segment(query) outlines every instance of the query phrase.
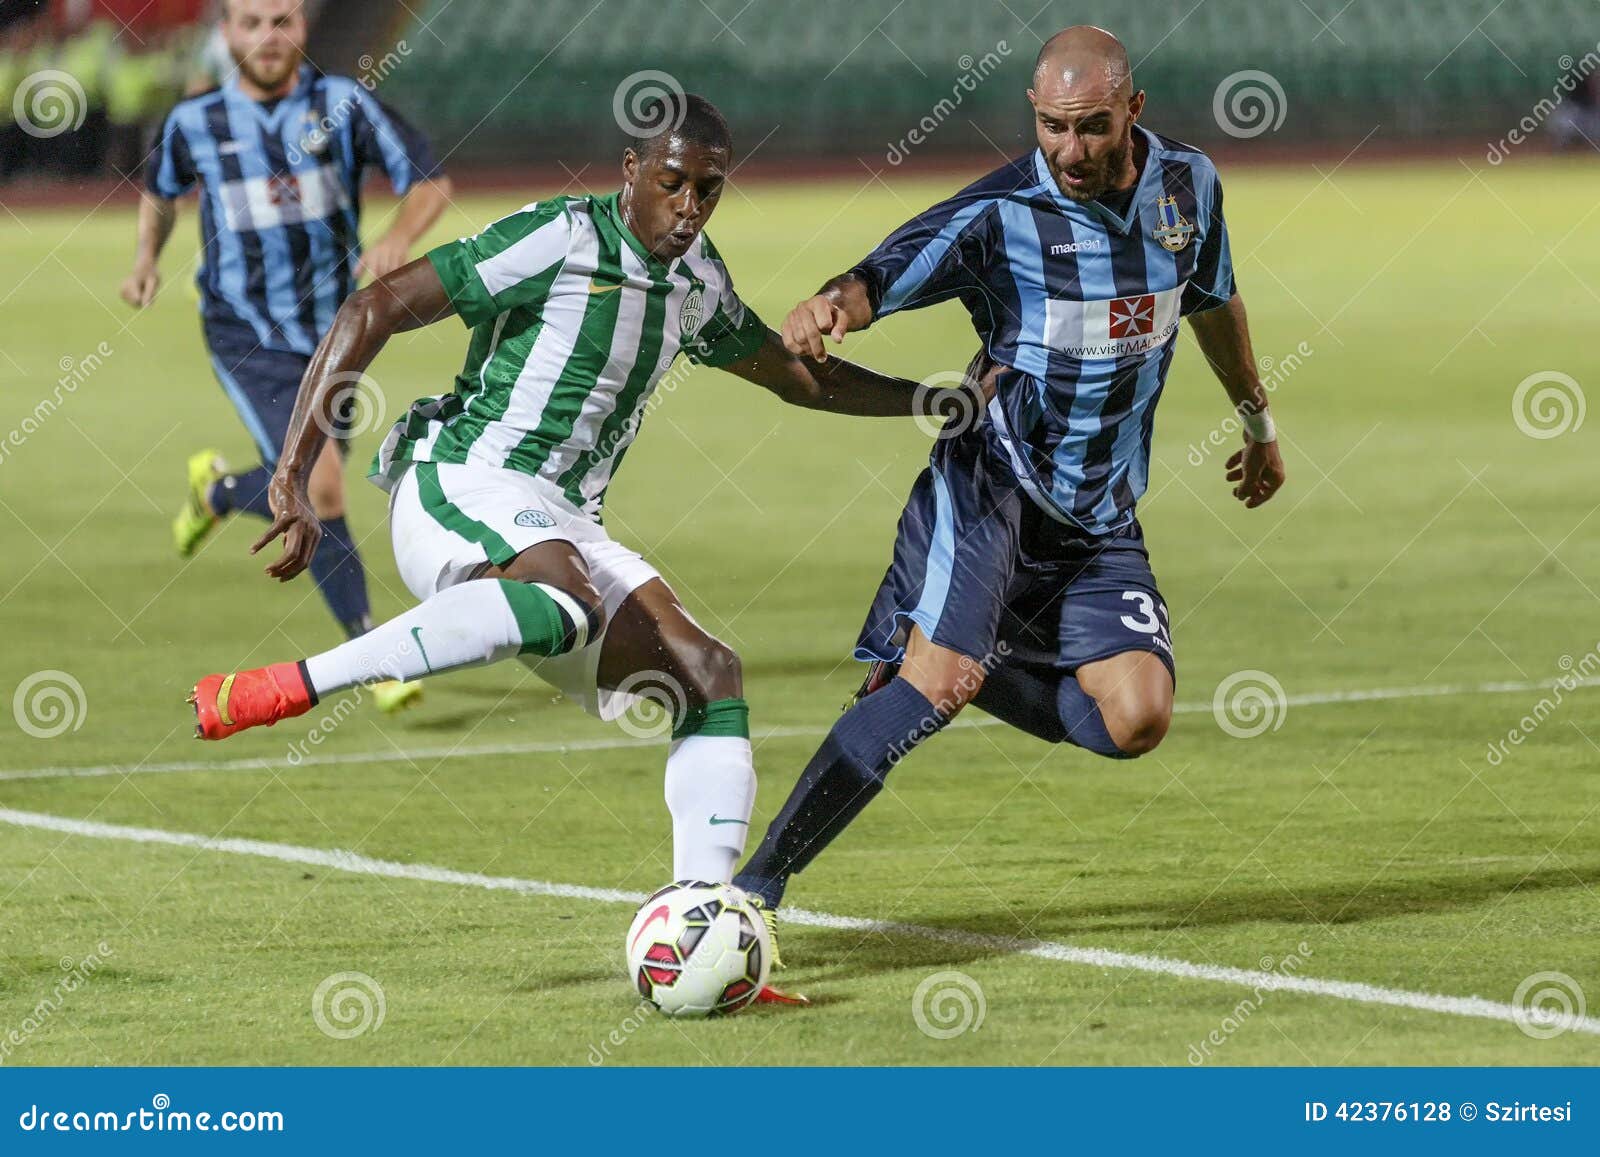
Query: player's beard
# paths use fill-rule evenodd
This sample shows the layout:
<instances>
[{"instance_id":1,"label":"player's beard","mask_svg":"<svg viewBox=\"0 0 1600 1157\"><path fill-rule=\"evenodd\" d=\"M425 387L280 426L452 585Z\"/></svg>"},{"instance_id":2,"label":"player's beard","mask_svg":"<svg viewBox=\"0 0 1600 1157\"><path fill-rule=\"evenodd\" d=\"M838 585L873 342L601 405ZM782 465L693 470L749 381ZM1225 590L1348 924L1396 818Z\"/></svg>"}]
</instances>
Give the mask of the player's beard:
<instances>
[{"instance_id":1,"label":"player's beard","mask_svg":"<svg viewBox=\"0 0 1600 1157\"><path fill-rule=\"evenodd\" d=\"M1132 148L1132 134L1130 130L1119 144L1104 156L1093 171L1077 174L1090 178L1082 187L1071 187L1062 180L1060 174L1056 174L1056 182L1062 194L1074 201L1083 203L1095 200L1114 190L1114 183L1126 169Z\"/></svg>"},{"instance_id":2,"label":"player's beard","mask_svg":"<svg viewBox=\"0 0 1600 1157\"><path fill-rule=\"evenodd\" d=\"M285 85L298 69L303 59L303 52L293 49L277 61L267 65L255 53L235 61L240 74L256 86L264 90L273 91Z\"/></svg>"}]
</instances>

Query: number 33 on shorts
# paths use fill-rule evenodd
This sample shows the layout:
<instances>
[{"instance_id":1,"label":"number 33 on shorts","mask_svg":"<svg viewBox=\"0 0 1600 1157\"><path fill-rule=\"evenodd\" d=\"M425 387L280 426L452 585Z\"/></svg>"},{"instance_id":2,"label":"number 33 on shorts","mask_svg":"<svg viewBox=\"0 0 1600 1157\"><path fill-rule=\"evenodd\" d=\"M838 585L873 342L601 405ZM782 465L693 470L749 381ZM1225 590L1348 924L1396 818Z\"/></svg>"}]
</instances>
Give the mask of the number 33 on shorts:
<instances>
[{"instance_id":1,"label":"number 33 on shorts","mask_svg":"<svg viewBox=\"0 0 1600 1157\"><path fill-rule=\"evenodd\" d=\"M1170 629L1167 609L1164 603L1144 590L1125 590L1122 594L1123 601L1134 604L1132 609L1120 616L1120 623L1130 630L1153 637L1158 646L1167 653L1171 655Z\"/></svg>"}]
</instances>

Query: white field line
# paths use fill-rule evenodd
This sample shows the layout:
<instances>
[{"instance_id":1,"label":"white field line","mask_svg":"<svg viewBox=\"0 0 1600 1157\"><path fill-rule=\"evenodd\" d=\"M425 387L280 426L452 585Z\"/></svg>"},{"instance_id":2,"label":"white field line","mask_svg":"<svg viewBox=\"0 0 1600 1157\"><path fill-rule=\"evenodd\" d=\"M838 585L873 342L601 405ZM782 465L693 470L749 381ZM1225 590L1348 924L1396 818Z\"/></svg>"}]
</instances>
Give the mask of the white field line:
<instances>
[{"instance_id":1,"label":"white field line","mask_svg":"<svg viewBox=\"0 0 1600 1157\"><path fill-rule=\"evenodd\" d=\"M1513 1005L1480 998L1422 993L1358 983L1188 962L1172 958L1069 945L1059 942L1021 939L786 908L783 916L788 923L856 932L917 938L995 954L1012 954L1103 969L1119 969L1233 985L1260 991L1281 991L1522 1025L1534 1024L1600 1036L1600 1020L1584 1016L1537 1017ZM566 899L637 905L645 899L644 893L471 873L430 865L379 860L348 851L305 847L238 838L222 838L92 821L0 808L0 823L88 838L180 847L216 853L257 857L357 874Z\"/></svg>"},{"instance_id":2,"label":"white field line","mask_svg":"<svg viewBox=\"0 0 1600 1157\"><path fill-rule=\"evenodd\" d=\"M60 778L90 778L144 774L207 772L272 771L301 767L459 759L657 746L661 741L615 735L589 739L551 740L468 746L403 748L300 756L292 761L287 757L175 761L134 765L48 766L0 771L0 782ZM1508 681L1471 684L1445 684L1319 692L1285 696L1287 707L1475 695L1551 691L1553 684L1534 681ZM827 734L832 724L776 727L756 730L751 739L820 737ZM985 714L959 717L951 728L1004 726L1001 721ZM1211 702L1179 702L1174 705L1174 714L1210 713L1215 709ZM1600 678L1575 680L1582 687L1600 686Z\"/></svg>"}]
</instances>

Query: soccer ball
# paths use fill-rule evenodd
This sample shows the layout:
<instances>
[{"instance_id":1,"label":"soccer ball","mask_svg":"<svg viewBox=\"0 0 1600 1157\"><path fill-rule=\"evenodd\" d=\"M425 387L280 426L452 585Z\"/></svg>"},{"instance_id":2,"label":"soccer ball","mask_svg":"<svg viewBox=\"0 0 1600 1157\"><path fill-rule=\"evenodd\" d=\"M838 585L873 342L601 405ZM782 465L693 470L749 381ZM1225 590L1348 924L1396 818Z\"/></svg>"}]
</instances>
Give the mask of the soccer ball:
<instances>
[{"instance_id":1,"label":"soccer ball","mask_svg":"<svg viewBox=\"0 0 1600 1157\"><path fill-rule=\"evenodd\" d=\"M628 931L625 945L628 973L640 994L668 1016L691 1018L732 1013L750 1004L767 981L772 950L766 925L743 891L729 884L678 881L654 893L639 910Z\"/></svg>"}]
</instances>

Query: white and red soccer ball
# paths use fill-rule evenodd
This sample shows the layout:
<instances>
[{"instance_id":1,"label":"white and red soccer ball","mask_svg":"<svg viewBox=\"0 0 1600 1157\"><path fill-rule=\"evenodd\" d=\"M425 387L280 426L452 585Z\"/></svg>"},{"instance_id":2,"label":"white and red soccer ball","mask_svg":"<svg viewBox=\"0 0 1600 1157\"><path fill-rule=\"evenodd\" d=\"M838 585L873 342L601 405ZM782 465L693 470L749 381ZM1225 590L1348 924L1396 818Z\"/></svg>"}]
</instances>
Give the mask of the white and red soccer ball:
<instances>
[{"instance_id":1,"label":"white and red soccer ball","mask_svg":"<svg viewBox=\"0 0 1600 1157\"><path fill-rule=\"evenodd\" d=\"M692 1018L732 1013L750 1005L767 982L772 952L769 934L761 915L741 889L728 884L678 881L654 893L639 910L628 931L625 945L628 973L640 994L669 1016Z\"/></svg>"}]
</instances>

